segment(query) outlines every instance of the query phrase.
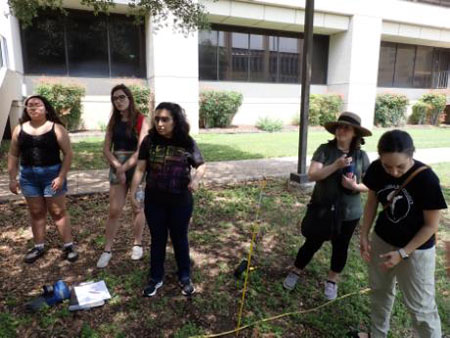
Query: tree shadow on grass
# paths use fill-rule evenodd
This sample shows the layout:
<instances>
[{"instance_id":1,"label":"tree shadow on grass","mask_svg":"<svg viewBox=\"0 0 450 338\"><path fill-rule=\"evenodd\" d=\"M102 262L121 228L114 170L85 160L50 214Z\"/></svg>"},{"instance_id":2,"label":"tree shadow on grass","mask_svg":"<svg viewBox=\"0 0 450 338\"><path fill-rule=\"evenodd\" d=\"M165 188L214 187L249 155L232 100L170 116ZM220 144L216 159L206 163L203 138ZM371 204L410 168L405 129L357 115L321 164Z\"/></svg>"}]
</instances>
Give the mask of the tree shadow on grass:
<instances>
[{"instance_id":1,"label":"tree shadow on grass","mask_svg":"<svg viewBox=\"0 0 450 338\"><path fill-rule=\"evenodd\" d=\"M185 337L197 334L226 331L235 328L243 286L243 279L235 279L232 273L242 258L246 258L256 214L261 184L243 183L221 187L205 187L196 193L194 215L189 229L193 280L198 292L191 298L183 297L177 285L176 266L173 251L168 244L164 285L153 298L142 297L142 291L147 281L149 265L149 233L147 227L144 232L145 257L142 261L131 261L130 256L132 241L131 209L128 202L125 206L113 250L112 260L106 269L96 269L95 264L103 249L105 225L108 209L108 194L68 197L68 205L80 258L74 265L60 259L61 241L53 224L47 227L47 245L49 249L45 257L30 265L23 264L23 254L32 243L26 206L18 201L0 205L0 289L0 313L6 313L8 317L0 317L0 324L15 328L17 336L90 336ZM309 195L290 191L283 181L269 181L265 189L260 216L261 235L255 248L253 270L250 276L244 318L245 323L284 312L311 308L323 303L323 279L328 268L329 256L322 250L316 255L295 291L287 292L281 287L287 266L294 260L296 251L303 241L297 224L304 212ZM258 337L270 332L278 332L279 337L321 337L342 336L351 325L360 323L359 317L367 315L366 303L357 298L349 299L307 316L298 316L264 324L242 332L241 337ZM105 306L87 311L68 313L66 304L55 306L42 313L30 315L25 313L23 303L42 291L40 286L53 283L60 278L71 284L88 280L105 280L113 298ZM357 275L365 272L365 268L359 268L353 263L342 284L342 291L361 287ZM356 254L351 254L349 260L355 260ZM356 250L354 238L352 250Z\"/></svg>"},{"instance_id":2,"label":"tree shadow on grass","mask_svg":"<svg viewBox=\"0 0 450 338\"><path fill-rule=\"evenodd\" d=\"M217 332L231 329L235 326L242 285L242 280L235 281L233 270L247 252L251 224L254 219L255 204L258 198L259 186L254 184L243 184L230 189L208 188L196 194L196 207L190 230L193 280L197 288L197 294L191 298L183 297L177 285L176 266L173 251L168 244L164 285L155 297L149 299L141 296L148 277L149 259L149 233L146 227L144 235L145 258L141 261L131 261L129 256L132 243L131 210L128 202L125 207L113 250L113 258L106 269L98 270L95 266L104 244L104 228L108 210L108 197L107 193L85 196L68 196L68 204L75 239L80 253L80 259L74 264L61 260L61 240L52 222L48 222L46 240L47 254L30 266L23 262L23 256L27 249L33 245L26 205L21 201L11 202L0 205L0 222L2 233L0 248L0 270L5 271L0 282L2 295L8 295L0 300L0 311L8 313L20 336L29 336L39 331L42 336L57 336L69 332L73 337L90 330L104 336L113 336L121 332L126 336L161 337L171 337L184 330L194 333ZM52 284L62 277L69 285L88 280L105 280L113 298L103 307L69 315L66 310L67 304L52 307L43 314L26 315L23 304L41 292L42 285ZM259 299L251 301L251 311L261 303ZM277 205L277 212L281 212L283 205ZM53 323L49 327L47 320Z\"/></svg>"}]
</instances>

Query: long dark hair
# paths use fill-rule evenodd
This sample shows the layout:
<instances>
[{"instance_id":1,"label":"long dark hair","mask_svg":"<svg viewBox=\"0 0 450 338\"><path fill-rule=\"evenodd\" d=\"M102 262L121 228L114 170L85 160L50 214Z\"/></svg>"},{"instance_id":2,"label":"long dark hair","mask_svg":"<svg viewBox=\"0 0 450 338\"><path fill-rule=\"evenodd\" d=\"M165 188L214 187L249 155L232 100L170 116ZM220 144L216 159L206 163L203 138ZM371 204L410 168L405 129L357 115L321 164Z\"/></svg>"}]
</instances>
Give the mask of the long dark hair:
<instances>
[{"instance_id":1,"label":"long dark hair","mask_svg":"<svg viewBox=\"0 0 450 338\"><path fill-rule=\"evenodd\" d=\"M108 123L107 130L111 133L114 129L115 124L121 122L121 115L119 110L117 109L113 100L113 96L116 91L121 90L125 93L129 100L128 115L127 128L127 132L130 136L133 133L137 134L136 128L136 123L138 116L140 113L136 108L136 107L133 95L131 91L128 87L123 84L120 84L113 87L111 91L111 101L113 109L112 114Z\"/></svg>"},{"instance_id":2,"label":"long dark hair","mask_svg":"<svg viewBox=\"0 0 450 338\"><path fill-rule=\"evenodd\" d=\"M63 126L65 126L64 125L58 116L55 110L48 100L44 97L40 95L31 95L25 100L24 105L25 106L21 117L19 121L21 125L22 124L26 122L31 120L30 116L29 116L27 111L27 107L26 107L30 99L36 98L42 101L45 107L46 113L46 119L55 123L57 123Z\"/></svg>"},{"instance_id":3,"label":"long dark hair","mask_svg":"<svg viewBox=\"0 0 450 338\"><path fill-rule=\"evenodd\" d=\"M379 155L386 153L402 153L412 158L415 148L412 137L406 132L401 130L395 129L384 133L379 140L378 145L378 151Z\"/></svg>"},{"instance_id":4,"label":"long dark hair","mask_svg":"<svg viewBox=\"0 0 450 338\"><path fill-rule=\"evenodd\" d=\"M353 137L349 147L349 153L347 154L355 154L356 151L361 149L361 146L365 144L365 141L361 134L360 135L356 129L354 129L355 133L355 136ZM337 141L336 136L334 139L329 141L329 143L335 146L337 146Z\"/></svg>"},{"instance_id":5,"label":"long dark hair","mask_svg":"<svg viewBox=\"0 0 450 338\"><path fill-rule=\"evenodd\" d=\"M174 122L174 126L173 133L172 137L175 142L180 145L189 148L193 146L193 142L191 137L189 135L190 127L185 115L184 109L179 105L175 103L169 102L162 102L156 107L155 111L166 109L169 112ZM156 128L156 124L152 122L152 126L149 132L151 136L159 136Z\"/></svg>"}]
</instances>

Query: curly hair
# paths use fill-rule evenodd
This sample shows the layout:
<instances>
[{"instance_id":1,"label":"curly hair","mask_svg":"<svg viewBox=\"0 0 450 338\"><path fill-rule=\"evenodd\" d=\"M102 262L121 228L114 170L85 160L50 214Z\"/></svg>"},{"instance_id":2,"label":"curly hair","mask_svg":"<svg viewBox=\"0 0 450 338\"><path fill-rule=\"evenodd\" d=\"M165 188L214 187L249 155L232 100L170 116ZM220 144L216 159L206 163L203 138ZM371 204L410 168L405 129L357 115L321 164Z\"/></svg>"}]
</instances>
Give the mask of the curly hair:
<instances>
[{"instance_id":1,"label":"curly hair","mask_svg":"<svg viewBox=\"0 0 450 338\"><path fill-rule=\"evenodd\" d=\"M184 110L181 106L176 103L168 102L162 102L156 107L155 112L159 110L167 110L170 114L174 122L173 136L172 137L175 142L183 146L188 147L192 147L193 144L192 139L189 134L190 128L189 124L187 121ZM153 123L149 133L153 136L159 135L156 128L156 124Z\"/></svg>"}]
</instances>

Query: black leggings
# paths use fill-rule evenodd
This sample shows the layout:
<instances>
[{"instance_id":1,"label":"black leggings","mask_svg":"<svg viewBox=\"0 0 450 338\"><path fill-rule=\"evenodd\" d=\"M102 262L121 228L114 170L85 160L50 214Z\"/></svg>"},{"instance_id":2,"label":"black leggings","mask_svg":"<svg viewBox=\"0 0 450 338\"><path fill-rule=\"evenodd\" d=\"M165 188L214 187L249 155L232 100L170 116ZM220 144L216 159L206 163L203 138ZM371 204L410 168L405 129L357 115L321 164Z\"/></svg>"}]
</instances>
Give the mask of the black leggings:
<instances>
[{"instance_id":1,"label":"black leggings","mask_svg":"<svg viewBox=\"0 0 450 338\"><path fill-rule=\"evenodd\" d=\"M342 222L342 226L340 235L331 240L332 246L331 266L330 269L334 272L339 273L344 269L347 259L348 246L354 231L360 219L355 220L347 221ZM319 240L312 238L307 238L305 242L298 252L294 265L300 269L304 269L311 260L314 255L320 248L324 242L323 240Z\"/></svg>"}]
</instances>

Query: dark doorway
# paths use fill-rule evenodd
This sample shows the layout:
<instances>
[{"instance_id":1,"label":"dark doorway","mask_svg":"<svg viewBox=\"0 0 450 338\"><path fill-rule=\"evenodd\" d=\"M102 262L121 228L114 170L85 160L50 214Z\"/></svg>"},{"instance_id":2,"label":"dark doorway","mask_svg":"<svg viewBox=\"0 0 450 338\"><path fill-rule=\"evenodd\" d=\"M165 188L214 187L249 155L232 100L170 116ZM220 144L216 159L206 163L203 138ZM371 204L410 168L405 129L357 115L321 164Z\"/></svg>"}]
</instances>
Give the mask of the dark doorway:
<instances>
[{"instance_id":1,"label":"dark doorway","mask_svg":"<svg viewBox=\"0 0 450 338\"><path fill-rule=\"evenodd\" d=\"M11 134L10 119L8 115L7 123L6 123L4 132L2 140L10 140L11 138Z\"/></svg>"}]
</instances>

